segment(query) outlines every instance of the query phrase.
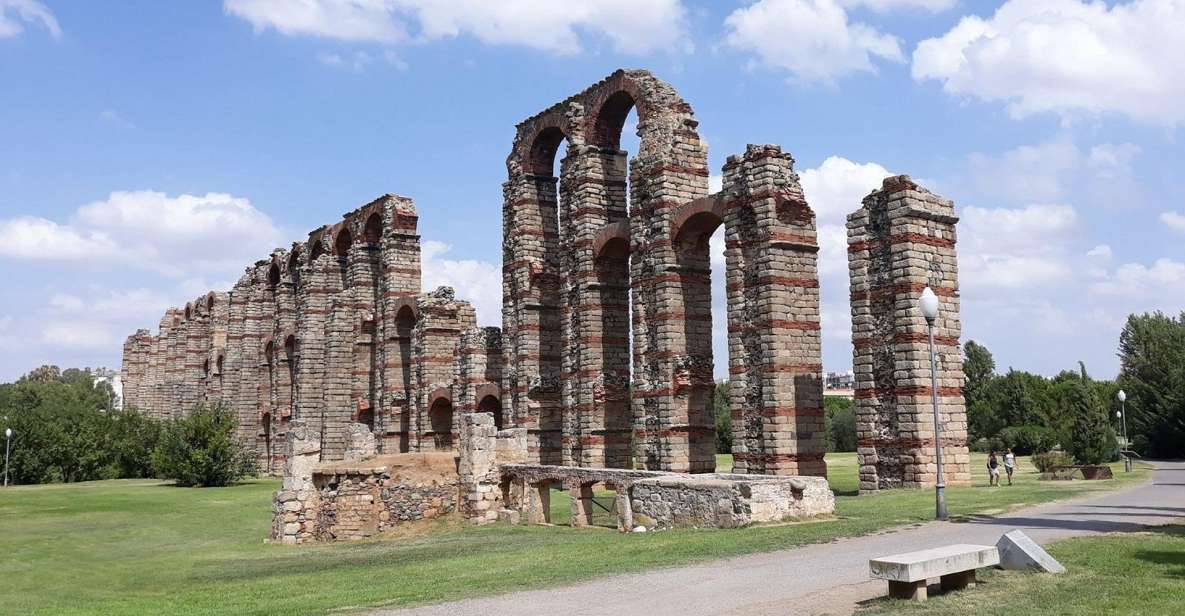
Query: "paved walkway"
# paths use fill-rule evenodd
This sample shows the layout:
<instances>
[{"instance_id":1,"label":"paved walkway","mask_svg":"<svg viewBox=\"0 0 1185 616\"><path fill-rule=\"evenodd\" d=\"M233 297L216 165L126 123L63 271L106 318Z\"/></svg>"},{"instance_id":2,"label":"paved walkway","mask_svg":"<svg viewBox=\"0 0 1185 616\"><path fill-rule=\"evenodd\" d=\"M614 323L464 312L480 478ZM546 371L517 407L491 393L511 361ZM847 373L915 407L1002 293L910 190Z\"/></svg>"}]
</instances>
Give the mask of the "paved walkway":
<instances>
[{"instance_id":1,"label":"paved walkway","mask_svg":"<svg viewBox=\"0 0 1185 616\"><path fill-rule=\"evenodd\" d=\"M858 602L885 594L885 582L868 578L868 558L958 543L994 544L1003 533L1019 528L1039 543L1093 533L1139 530L1143 527L1185 519L1185 463L1157 462L1153 480L1134 488L1019 510L1009 514L961 523L932 522L904 529L777 552L765 553L637 574L613 576L565 587L515 593L382 613L388 616L487 615L513 614L517 616L603 616L607 614L643 614L647 616L677 616L738 614L849 614Z\"/></svg>"}]
</instances>

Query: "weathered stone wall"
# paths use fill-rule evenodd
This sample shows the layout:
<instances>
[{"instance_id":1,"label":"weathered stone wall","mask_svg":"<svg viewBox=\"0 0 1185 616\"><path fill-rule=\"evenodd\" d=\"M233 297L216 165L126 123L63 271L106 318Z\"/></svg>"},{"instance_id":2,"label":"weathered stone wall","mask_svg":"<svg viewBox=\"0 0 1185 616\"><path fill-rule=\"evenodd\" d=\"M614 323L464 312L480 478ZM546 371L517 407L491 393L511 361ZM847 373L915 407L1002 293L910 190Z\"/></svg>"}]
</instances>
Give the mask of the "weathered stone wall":
<instances>
[{"instance_id":1,"label":"weathered stone wall","mask_svg":"<svg viewBox=\"0 0 1185 616\"><path fill-rule=\"evenodd\" d=\"M272 540L284 543L297 543L362 539L391 529L399 524L447 516L457 511L459 499L458 478L452 454L390 454L364 460L324 463L310 469L308 485L303 490L286 488L274 494Z\"/></svg>"},{"instance_id":2,"label":"weathered stone wall","mask_svg":"<svg viewBox=\"0 0 1185 616\"><path fill-rule=\"evenodd\" d=\"M229 292L207 294L164 315L157 337L141 329L124 343L124 374L130 406L157 418L177 418L202 402L226 403L236 416L238 438L254 447L261 471L278 474L285 465L285 437L290 421L300 418L318 437L318 460L341 460L349 450L352 426L360 424L374 434L376 452L453 450L459 412L451 411L455 400L464 405L462 412L485 410L492 413L501 403L502 362L498 328L477 329L474 309L446 288L420 294L420 253L416 209L409 198L387 195L345 215L339 223L314 230L306 242L299 242L249 266ZM441 398L437 424L433 426L431 403ZM467 343L461 339L464 332L475 332Z\"/></svg>"},{"instance_id":3,"label":"weathered stone wall","mask_svg":"<svg viewBox=\"0 0 1185 616\"><path fill-rule=\"evenodd\" d=\"M969 485L966 415L962 391L963 375L959 341L961 326L955 227L957 223L953 203L919 187L906 176L885 178L882 187L865 198L862 207L848 217L848 248L851 283L851 301L860 484L861 492L901 487L933 486L936 481L935 440L931 402L931 377L926 322L918 307L918 296L928 285L943 302L934 330L945 481L947 485Z\"/></svg>"},{"instance_id":4,"label":"weathered stone wall","mask_svg":"<svg viewBox=\"0 0 1185 616\"><path fill-rule=\"evenodd\" d=\"M744 155L730 157L724 169L725 223L729 342L734 473L826 476L822 371L815 216L805 201L791 157L775 145L750 146Z\"/></svg>"}]
</instances>

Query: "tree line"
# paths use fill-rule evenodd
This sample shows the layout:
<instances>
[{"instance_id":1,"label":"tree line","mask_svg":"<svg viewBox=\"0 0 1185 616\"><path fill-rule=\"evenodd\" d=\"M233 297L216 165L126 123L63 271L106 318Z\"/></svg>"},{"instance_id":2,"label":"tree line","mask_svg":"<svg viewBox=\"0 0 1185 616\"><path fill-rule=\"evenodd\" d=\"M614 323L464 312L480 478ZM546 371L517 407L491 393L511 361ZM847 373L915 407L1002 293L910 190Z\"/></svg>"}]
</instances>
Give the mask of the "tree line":
<instances>
[{"instance_id":1,"label":"tree line","mask_svg":"<svg viewBox=\"0 0 1185 616\"><path fill-rule=\"evenodd\" d=\"M253 452L234 438L234 416L223 406L199 406L179 420L161 421L146 416L133 409L116 410L118 398L105 374L87 369L68 369L64 371L55 366L41 366L14 382L0 384L0 435L6 428L13 431L9 464L9 483L30 484L135 478L168 478L180 485L226 485L255 473Z\"/></svg>"}]
</instances>

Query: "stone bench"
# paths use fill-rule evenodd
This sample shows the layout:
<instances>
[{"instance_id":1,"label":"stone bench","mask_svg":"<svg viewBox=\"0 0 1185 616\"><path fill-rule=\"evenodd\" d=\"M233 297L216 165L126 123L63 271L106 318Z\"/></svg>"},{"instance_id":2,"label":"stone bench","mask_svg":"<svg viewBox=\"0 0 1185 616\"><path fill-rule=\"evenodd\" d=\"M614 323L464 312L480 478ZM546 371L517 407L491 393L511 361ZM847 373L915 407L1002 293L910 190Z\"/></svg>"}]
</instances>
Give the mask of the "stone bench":
<instances>
[{"instance_id":1,"label":"stone bench","mask_svg":"<svg viewBox=\"0 0 1185 616\"><path fill-rule=\"evenodd\" d=\"M962 589L974 585L978 568L998 565L1000 561L997 548L993 546L957 544L942 547L871 559L869 563L872 577L888 580L889 597L924 601L927 596L927 580L936 577L940 578L942 591Z\"/></svg>"}]
</instances>

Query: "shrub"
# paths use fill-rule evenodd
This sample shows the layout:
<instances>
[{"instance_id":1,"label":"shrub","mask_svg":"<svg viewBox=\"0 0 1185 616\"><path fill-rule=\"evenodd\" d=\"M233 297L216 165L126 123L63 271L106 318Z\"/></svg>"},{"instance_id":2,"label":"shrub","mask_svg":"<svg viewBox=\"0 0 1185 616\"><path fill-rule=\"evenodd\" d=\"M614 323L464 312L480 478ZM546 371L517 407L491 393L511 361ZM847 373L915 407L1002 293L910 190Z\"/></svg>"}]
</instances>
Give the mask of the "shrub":
<instances>
[{"instance_id":1,"label":"shrub","mask_svg":"<svg viewBox=\"0 0 1185 616\"><path fill-rule=\"evenodd\" d=\"M1032 463L1038 471L1044 473L1049 471L1052 467L1061 466L1068 466L1072 464L1073 460L1067 453L1060 451L1048 451L1050 452L1039 453L1032 456Z\"/></svg>"},{"instance_id":2,"label":"shrub","mask_svg":"<svg viewBox=\"0 0 1185 616\"><path fill-rule=\"evenodd\" d=\"M255 473L254 453L234 438L235 416L226 406L220 404L199 406L187 417L168 422L164 428L152 457L154 469L160 477L174 480L180 486L226 486Z\"/></svg>"},{"instance_id":3,"label":"shrub","mask_svg":"<svg viewBox=\"0 0 1185 616\"><path fill-rule=\"evenodd\" d=\"M1016 455L1027 455L1050 451L1056 445L1056 438L1053 430L1043 426L1033 425L1025 425L1023 426L1009 427L1000 431L998 440L1002 441L1002 449L1011 448Z\"/></svg>"},{"instance_id":4,"label":"shrub","mask_svg":"<svg viewBox=\"0 0 1185 616\"><path fill-rule=\"evenodd\" d=\"M998 437L981 437L970 444L969 448L971 452L986 453L993 451L1001 452L1005 448L1002 440Z\"/></svg>"}]
</instances>

